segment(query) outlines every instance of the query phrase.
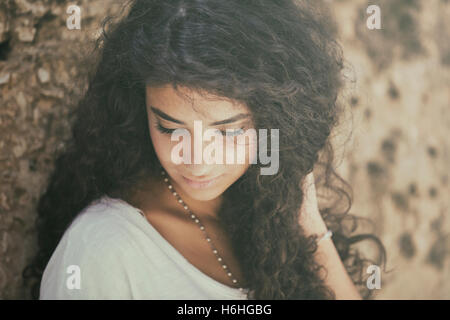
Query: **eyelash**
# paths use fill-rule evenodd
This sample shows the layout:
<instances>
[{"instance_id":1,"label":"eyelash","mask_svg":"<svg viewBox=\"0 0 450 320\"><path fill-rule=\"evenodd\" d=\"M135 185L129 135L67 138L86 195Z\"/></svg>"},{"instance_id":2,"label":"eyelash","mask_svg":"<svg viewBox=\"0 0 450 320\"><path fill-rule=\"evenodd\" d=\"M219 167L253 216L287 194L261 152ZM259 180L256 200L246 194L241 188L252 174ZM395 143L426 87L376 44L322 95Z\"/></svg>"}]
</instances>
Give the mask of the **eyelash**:
<instances>
[{"instance_id":1,"label":"eyelash","mask_svg":"<svg viewBox=\"0 0 450 320\"><path fill-rule=\"evenodd\" d=\"M172 134L175 129L169 129L162 126L161 125L160 123L157 123L157 128L161 133L166 134Z\"/></svg>"},{"instance_id":2,"label":"eyelash","mask_svg":"<svg viewBox=\"0 0 450 320\"><path fill-rule=\"evenodd\" d=\"M242 128L240 128L231 132L231 135L227 135L227 132L222 130L220 130L221 134L224 136L232 137L237 136L242 134L244 130L243 126ZM156 127L161 133L166 134L172 134L175 130L176 129L171 129L164 127L158 122ZM234 133L237 132L241 132L237 134Z\"/></svg>"}]
</instances>

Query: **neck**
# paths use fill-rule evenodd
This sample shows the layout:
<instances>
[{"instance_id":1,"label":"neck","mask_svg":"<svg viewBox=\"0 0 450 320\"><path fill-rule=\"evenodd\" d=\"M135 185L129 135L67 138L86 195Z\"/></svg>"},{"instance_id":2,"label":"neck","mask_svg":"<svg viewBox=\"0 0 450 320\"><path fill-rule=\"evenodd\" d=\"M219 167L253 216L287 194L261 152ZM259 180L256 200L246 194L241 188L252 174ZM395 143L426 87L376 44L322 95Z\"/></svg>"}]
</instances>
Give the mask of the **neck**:
<instances>
[{"instance_id":1,"label":"neck","mask_svg":"<svg viewBox=\"0 0 450 320\"><path fill-rule=\"evenodd\" d=\"M125 200L144 211L144 212L152 210L152 208L157 208L164 211L176 212L182 215L187 215L187 212L177 200L177 198L172 194L175 190L183 201L194 214L201 220L218 221L217 214L220 208L223 198L220 196L214 199L207 201L200 201L192 198L183 191L183 190L176 182L169 180L173 187L172 191L168 188L168 184L163 180L163 176L150 177L150 179L135 192Z\"/></svg>"},{"instance_id":2,"label":"neck","mask_svg":"<svg viewBox=\"0 0 450 320\"><path fill-rule=\"evenodd\" d=\"M217 214L219 210L222 203L223 199L222 195L216 198L206 201L197 200L192 198L187 194L183 190L175 181L169 180L170 184L172 184L173 188L172 190L168 189L168 185L166 182L162 181L167 192L169 196L169 202L173 203L183 210L185 211L181 204L177 202L177 198L171 193L174 191L176 191L183 201L194 214L201 219L209 219L216 220L218 219Z\"/></svg>"}]
</instances>

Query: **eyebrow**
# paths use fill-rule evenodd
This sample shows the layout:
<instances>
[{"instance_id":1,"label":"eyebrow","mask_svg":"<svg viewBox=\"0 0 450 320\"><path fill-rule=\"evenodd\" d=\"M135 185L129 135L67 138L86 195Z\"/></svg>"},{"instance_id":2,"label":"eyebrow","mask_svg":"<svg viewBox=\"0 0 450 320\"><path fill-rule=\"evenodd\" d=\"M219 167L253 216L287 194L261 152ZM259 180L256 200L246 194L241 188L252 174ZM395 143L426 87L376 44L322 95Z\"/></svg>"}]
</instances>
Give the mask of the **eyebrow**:
<instances>
[{"instance_id":1,"label":"eyebrow","mask_svg":"<svg viewBox=\"0 0 450 320\"><path fill-rule=\"evenodd\" d=\"M213 122L208 125L214 126L231 123L233 123L239 120L250 117L250 114L248 114L240 113L230 118L223 120ZM159 109L153 106L150 106L151 110L157 115L165 120L180 124L185 125L186 123L180 120L178 120L170 116Z\"/></svg>"}]
</instances>

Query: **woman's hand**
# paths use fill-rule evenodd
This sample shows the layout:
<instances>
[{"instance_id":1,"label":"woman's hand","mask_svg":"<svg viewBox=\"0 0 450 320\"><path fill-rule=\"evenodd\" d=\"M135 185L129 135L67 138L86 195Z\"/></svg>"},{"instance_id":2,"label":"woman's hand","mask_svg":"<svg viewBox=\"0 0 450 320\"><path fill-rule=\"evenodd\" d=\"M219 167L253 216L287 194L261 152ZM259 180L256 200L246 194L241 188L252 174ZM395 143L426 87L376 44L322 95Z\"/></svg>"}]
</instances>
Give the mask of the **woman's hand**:
<instances>
[{"instance_id":1,"label":"woman's hand","mask_svg":"<svg viewBox=\"0 0 450 320\"><path fill-rule=\"evenodd\" d=\"M327 228L325 223L322 218L319 211L316 192L315 183L313 172L310 172L305 178L303 182L302 189L304 194L303 199L302 205L300 211L299 223L303 227L305 232L307 236L314 234L320 235L326 232Z\"/></svg>"},{"instance_id":2,"label":"woman's hand","mask_svg":"<svg viewBox=\"0 0 450 320\"><path fill-rule=\"evenodd\" d=\"M361 300L362 298L347 272L331 239L327 239L319 242L318 248L316 252L316 260L320 265L324 266L327 271L325 278L325 284L335 292L336 300ZM302 205L300 211L299 223L303 228L307 237L313 234L322 235L327 231L327 227L320 214L318 206L313 171L305 177L302 187L304 194Z\"/></svg>"}]
</instances>

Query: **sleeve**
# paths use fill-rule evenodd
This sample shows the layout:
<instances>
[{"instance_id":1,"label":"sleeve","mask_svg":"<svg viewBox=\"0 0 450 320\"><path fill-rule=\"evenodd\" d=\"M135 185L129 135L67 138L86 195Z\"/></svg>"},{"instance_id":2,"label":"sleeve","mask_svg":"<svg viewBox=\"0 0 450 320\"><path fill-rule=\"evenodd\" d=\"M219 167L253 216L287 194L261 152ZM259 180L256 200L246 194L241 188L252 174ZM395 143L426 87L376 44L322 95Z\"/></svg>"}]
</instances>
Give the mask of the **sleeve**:
<instances>
[{"instance_id":1,"label":"sleeve","mask_svg":"<svg viewBox=\"0 0 450 320\"><path fill-rule=\"evenodd\" d=\"M87 241L77 237L77 241L66 239L56 250L44 272L41 284L40 295L40 300L112 300L133 299L127 268L130 264L125 261L129 256L129 248L127 240L119 234L115 234L106 238L98 237Z\"/></svg>"}]
</instances>

